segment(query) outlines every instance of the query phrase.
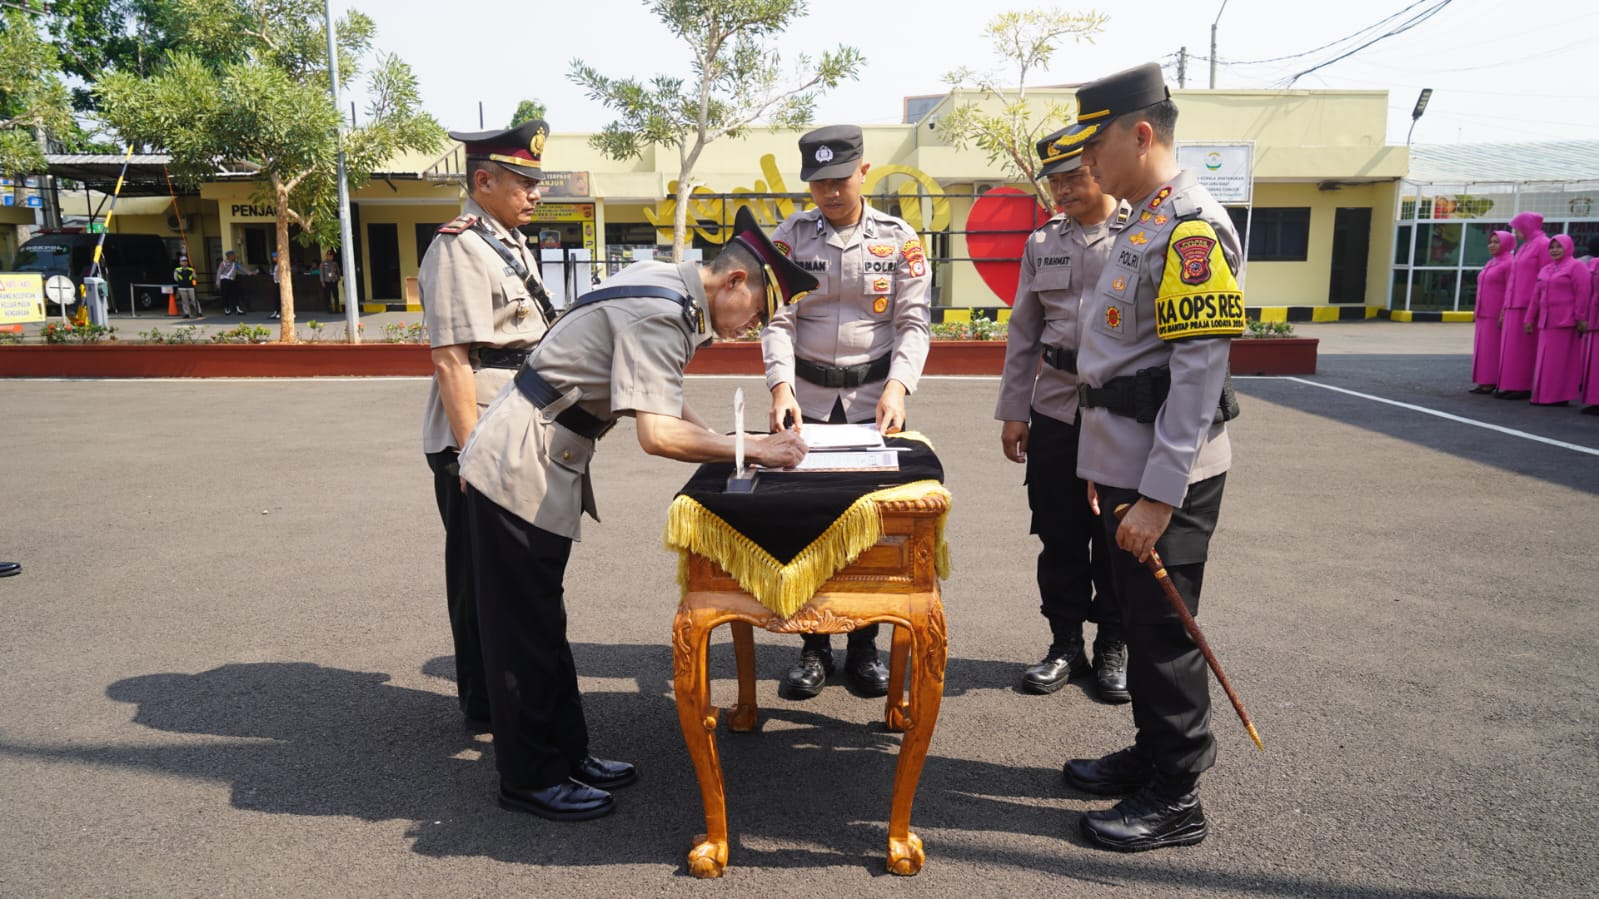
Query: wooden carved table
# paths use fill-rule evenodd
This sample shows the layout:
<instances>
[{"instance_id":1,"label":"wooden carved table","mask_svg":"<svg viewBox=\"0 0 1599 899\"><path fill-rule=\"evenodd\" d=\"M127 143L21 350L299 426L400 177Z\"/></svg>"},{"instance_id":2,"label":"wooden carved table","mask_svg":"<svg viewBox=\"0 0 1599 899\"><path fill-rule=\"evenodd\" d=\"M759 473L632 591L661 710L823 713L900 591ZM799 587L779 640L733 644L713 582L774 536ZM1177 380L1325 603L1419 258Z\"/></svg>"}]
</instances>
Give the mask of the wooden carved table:
<instances>
[{"instance_id":1,"label":"wooden carved table","mask_svg":"<svg viewBox=\"0 0 1599 899\"><path fill-rule=\"evenodd\" d=\"M881 538L827 580L797 612L784 618L762 605L717 562L685 549L684 590L674 624L674 685L680 722L699 783L706 816L706 833L698 836L688 858L691 874L704 878L721 876L730 856L723 775L714 737L719 710L711 707L707 662L709 637L714 627L729 623L734 645L738 680L737 703L728 710L729 728L735 732L752 732L757 726L753 626L777 633L846 633L875 621L893 624L889 690L885 710L886 727L904 734L897 762L888 829L887 865L891 874L915 875L925 862L921 841L909 828L910 811L940 707L947 653L947 636L937 569L941 521L949 506L948 494L939 487L920 498L875 501L881 521Z\"/></svg>"}]
</instances>

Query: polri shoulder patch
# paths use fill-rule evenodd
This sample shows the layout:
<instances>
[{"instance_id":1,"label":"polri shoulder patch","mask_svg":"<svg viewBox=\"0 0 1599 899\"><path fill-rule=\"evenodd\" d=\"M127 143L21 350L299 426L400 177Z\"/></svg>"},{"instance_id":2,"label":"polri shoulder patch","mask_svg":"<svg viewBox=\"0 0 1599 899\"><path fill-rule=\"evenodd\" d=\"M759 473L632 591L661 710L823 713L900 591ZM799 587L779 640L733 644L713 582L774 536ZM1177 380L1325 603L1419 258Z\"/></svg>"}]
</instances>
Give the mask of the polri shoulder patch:
<instances>
[{"instance_id":1,"label":"polri shoulder patch","mask_svg":"<svg viewBox=\"0 0 1599 899\"><path fill-rule=\"evenodd\" d=\"M1173 341L1201 337L1236 337L1246 330L1244 300L1233 272L1223 256L1219 240L1211 224L1201 219L1180 222L1173 231L1168 245L1164 270L1156 300L1156 333L1162 340Z\"/></svg>"},{"instance_id":2,"label":"polri shoulder patch","mask_svg":"<svg viewBox=\"0 0 1599 899\"><path fill-rule=\"evenodd\" d=\"M472 228L478 220L477 215L465 214L439 227L437 233L444 234L460 234Z\"/></svg>"}]
</instances>

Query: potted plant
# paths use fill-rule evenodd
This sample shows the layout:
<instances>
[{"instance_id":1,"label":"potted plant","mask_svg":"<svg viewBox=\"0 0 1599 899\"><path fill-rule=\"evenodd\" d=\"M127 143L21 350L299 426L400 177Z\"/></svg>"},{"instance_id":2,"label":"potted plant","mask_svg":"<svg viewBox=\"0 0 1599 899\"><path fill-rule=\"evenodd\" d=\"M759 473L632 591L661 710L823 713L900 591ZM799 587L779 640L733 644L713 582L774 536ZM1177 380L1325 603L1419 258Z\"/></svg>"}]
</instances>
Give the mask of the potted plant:
<instances>
[{"instance_id":1,"label":"potted plant","mask_svg":"<svg viewBox=\"0 0 1599 899\"><path fill-rule=\"evenodd\" d=\"M1270 322L1250 320L1245 335L1232 341L1230 352L1230 372L1237 375L1287 375L1312 374L1316 373L1318 339L1295 337L1293 325L1287 322Z\"/></svg>"}]
</instances>

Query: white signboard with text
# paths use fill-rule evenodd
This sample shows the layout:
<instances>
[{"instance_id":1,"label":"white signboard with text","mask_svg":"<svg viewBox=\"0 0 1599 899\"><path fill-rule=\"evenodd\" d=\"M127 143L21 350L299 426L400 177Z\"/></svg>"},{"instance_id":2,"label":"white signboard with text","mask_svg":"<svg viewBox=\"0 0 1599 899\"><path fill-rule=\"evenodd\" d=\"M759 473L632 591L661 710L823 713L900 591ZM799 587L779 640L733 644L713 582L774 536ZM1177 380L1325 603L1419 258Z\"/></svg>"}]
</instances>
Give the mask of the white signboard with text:
<instances>
[{"instance_id":1,"label":"white signboard with text","mask_svg":"<svg viewBox=\"0 0 1599 899\"><path fill-rule=\"evenodd\" d=\"M1199 181L1217 201L1225 205L1247 205L1252 203L1253 176L1252 171L1254 142L1239 143L1179 144L1177 150L1179 167L1194 173Z\"/></svg>"}]
</instances>

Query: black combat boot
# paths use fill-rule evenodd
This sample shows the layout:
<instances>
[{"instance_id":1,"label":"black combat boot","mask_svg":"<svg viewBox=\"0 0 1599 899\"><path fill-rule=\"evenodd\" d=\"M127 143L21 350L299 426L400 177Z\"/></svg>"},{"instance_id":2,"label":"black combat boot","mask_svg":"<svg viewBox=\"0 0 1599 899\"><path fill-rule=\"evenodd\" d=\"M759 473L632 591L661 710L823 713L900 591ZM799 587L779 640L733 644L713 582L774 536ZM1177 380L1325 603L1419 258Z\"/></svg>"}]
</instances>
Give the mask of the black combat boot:
<instances>
[{"instance_id":1,"label":"black combat boot","mask_svg":"<svg viewBox=\"0 0 1599 899\"><path fill-rule=\"evenodd\" d=\"M1050 694L1060 689L1072 678L1086 674L1091 670L1083 638L1079 629L1074 633L1057 633L1055 639L1043 660L1023 670L1023 688L1029 692L1040 694Z\"/></svg>"},{"instance_id":2,"label":"black combat boot","mask_svg":"<svg viewBox=\"0 0 1599 899\"><path fill-rule=\"evenodd\" d=\"M1096 637L1093 648L1094 652L1093 666L1096 674L1096 691L1101 700L1108 703L1125 703L1131 700L1127 685L1127 646L1118 636Z\"/></svg>"}]
</instances>

